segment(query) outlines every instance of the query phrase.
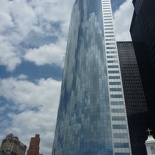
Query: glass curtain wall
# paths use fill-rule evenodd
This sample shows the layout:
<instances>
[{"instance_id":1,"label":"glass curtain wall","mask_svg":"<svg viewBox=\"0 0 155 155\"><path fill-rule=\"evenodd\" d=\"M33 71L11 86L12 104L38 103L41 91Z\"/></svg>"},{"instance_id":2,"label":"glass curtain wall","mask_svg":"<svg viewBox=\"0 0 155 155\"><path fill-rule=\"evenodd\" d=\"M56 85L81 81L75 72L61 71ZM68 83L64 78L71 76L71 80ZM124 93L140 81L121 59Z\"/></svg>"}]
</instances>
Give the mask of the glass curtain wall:
<instances>
[{"instance_id":1,"label":"glass curtain wall","mask_svg":"<svg viewBox=\"0 0 155 155\"><path fill-rule=\"evenodd\" d=\"M128 133L128 128L124 103L124 96L122 91L122 87L117 51L114 34L114 30L110 33L108 29L113 29L112 17L110 0L76 0L74 4L73 9L69 31L65 63L61 91L60 101L57 119L52 155L130 155L130 145ZM103 4L107 2L109 4Z\"/></svg>"}]
</instances>

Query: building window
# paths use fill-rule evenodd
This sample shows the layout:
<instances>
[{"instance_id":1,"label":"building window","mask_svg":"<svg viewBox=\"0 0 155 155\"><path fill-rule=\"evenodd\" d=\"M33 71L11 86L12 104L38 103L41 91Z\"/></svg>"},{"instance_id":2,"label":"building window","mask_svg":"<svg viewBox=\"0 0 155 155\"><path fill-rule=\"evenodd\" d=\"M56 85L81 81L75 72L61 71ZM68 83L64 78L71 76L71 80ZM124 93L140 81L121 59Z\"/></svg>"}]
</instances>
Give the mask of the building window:
<instances>
[{"instance_id":1,"label":"building window","mask_svg":"<svg viewBox=\"0 0 155 155\"><path fill-rule=\"evenodd\" d=\"M125 125L113 125L113 129L127 129L127 126Z\"/></svg>"},{"instance_id":2,"label":"building window","mask_svg":"<svg viewBox=\"0 0 155 155\"><path fill-rule=\"evenodd\" d=\"M129 148L129 143L120 143L116 142L118 143L114 143L114 148Z\"/></svg>"},{"instance_id":3,"label":"building window","mask_svg":"<svg viewBox=\"0 0 155 155\"><path fill-rule=\"evenodd\" d=\"M115 153L115 155L130 155L130 153L125 153L119 152L121 153Z\"/></svg>"},{"instance_id":4,"label":"building window","mask_svg":"<svg viewBox=\"0 0 155 155\"><path fill-rule=\"evenodd\" d=\"M108 66L108 68L118 68L118 65L110 65L112 66Z\"/></svg>"},{"instance_id":5,"label":"building window","mask_svg":"<svg viewBox=\"0 0 155 155\"><path fill-rule=\"evenodd\" d=\"M108 42L110 43L106 43L106 45L115 45L115 43L113 42Z\"/></svg>"},{"instance_id":6,"label":"building window","mask_svg":"<svg viewBox=\"0 0 155 155\"><path fill-rule=\"evenodd\" d=\"M105 35L105 37L114 37L114 35Z\"/></svg>"},{"instance_id":7,"label":"building window","mask_svg":"<svg viewBox=\"0 0 155 155\"><path fill-rule=\"evenodd\" d=\"M125 121L125 116L112 116L112 120L115 121Z\"/></svg>"},{"instance_id":8,"label":"building window","mask_svg":"<svg viewBox=\"0 0 155 155\"><path fill-rule=\"evenodd\" d=\"M107 51L107 54L116 54L116 51Z\"/></svg>"},{"instance_id":9,"label":"building window","mask_svg":"<svg viewBox=\"0 0 155 155\"><path fill-rule=\"evenodd\" d=\"M106 39L106 41L115 41L115 39Z\"/></svg>"},{"instance_id":10,"label":"building window","mask_svg":"<svg viewBox=\"0 0 155 155\"><path fill-rule=\"evenodd\" d=\"M110 91L122 91L122 89L120 88L110 88Z\"/></svg>"},{"instance_id":11,"label":"building window","mask_svg":"<svg viewBox=\"0 0 155 155\"><path fill-rule=\"evenodd\" d=\"M121 85L121 82L109 82L109 85Z\"/></svg>"},{"instance_id":12,"label":"building window","mask_svg":"<svg viewBox=\"0 0 155 155\"><path fill-rule=\"evenodd\" d=\"M119 61L115 60L109 60L106 62L111 63L117 63Z\"/></svg>"},{"instance_id":13,"label":"building window","mask_svg":"<svg viewBox=\"0 0 155 155\"><path fill-rule=\"evenodd\" d=\"M123 101L111 101L111 105L123 105Z\"/></svg>"},{"instance_id":14,"label":"building window","mask_svg":"<svg viewBox=\"0 0 155 155\"><path fill-rule=\"evenodd\" d=\"M113 28L105 28L105 30L113 30Z\"/></svg>"},{"instance_id":15,"label":"building window","mask_svg":"<svg viewBox=\"0 0 155 155\"><path fill-rule=\"evenodd\" d=\"M109 76L109 79L120 79L120 76Z\"/></svg>"},{"instance_id":16,"label":"building window","mask_svg":"<svg viewBox=\"0 0 155 155\"><path fill-rule=\"evenodd\" d=\"M120 94L113 94L109 96L112 98L122 98L124 97Z\"/></svg>"},{"instance_id":17,"label":"building window","mask_svg":"<svg viewBox=\"0 0 155 155\"><path fill-rule=\"evenodd\" d=\"M113 71L109 71L107 72L112 74L113 73L119 73L119 71L117 70L115 71L111 70Z\"/></svg>"},{"instance_id":18,"label":"building window","mask_svg":"<svg viewBox=\"0 0 155 155\"><path fill-rule=\"evenodd\" d=\"M117 58L117 56L107 56L107 58Z\"/></svg>"},{"instance_id":19,"label":"building window","mask_svg":"<svg viewBox=\"0 0 155 155\"><path fill-rule=\"evenodd\" d=\"M116 138L128 138L128 134L126 133L113 133L113 137Z\"/></svg>"},{"instance_id":20,"label":"building window","mask_svg":"<svg viewBox=\"0 0 155 155\"><path fill-rule=\"evenodd\" d=\"M111 20L113 19L108 18L104 18L105 21Z\"/></svg>"},{"instance_id":21,"label":"building window","mask_svg":"<svg viewBox=\"0 0 155 155\"><path fill-rule=\"evenodd\" d=\"M116 47L106 47L106 49L116 49Z\"/></svg>"},{"instance_id":22,"label":"building window","mask_svg":"<svg viewBox=\"0 0 155 155\"><path fill-rule=\"evenodd\" d=\"M111 109L111 112L114 113L125 113L125 110L123 109Z\"/></svg>"}]
</instances>

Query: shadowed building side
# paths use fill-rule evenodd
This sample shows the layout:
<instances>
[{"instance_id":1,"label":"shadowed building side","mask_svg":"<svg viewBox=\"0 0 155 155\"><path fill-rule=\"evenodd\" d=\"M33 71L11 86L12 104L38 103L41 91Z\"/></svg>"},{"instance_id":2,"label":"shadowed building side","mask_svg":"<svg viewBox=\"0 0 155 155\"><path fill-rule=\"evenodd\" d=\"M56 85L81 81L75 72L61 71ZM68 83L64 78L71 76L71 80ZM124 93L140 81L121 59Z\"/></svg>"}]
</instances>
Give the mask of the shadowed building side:
<instances>
[{"instance_id":1,"label":"shadowed building side","mask_svg":"<svg viewBox=\"0 0 155 155\"><path fill-rule=\"evenodd\" d=\"M135 53L132 42L117 42L118 51L120 64L122 79L124 92L127 115L130 137L132 151L132 155L146 155L146 151L144 143L147 137L147 135L145 132L149 125L148 112L144 93L141 81L140 75L136 58Z\"/></svg>"},{"instance_id":2,"label":"shadowed building side","mask_svg":"<svg viewBox=\"0 0 155 155\"><path fill-rule=\"evenodd\" d=\"M135 9L134 8L134 13L130 30L131 35L135 51L138 65L142 82L144 90L147 105L150 117L151 123L148 127L150 127L153 131L153 136L155 133L155 125L154 121L155 115L155 8L155 1L153 0L134 0L133 2Z\"/></svg>"}]
</instances>

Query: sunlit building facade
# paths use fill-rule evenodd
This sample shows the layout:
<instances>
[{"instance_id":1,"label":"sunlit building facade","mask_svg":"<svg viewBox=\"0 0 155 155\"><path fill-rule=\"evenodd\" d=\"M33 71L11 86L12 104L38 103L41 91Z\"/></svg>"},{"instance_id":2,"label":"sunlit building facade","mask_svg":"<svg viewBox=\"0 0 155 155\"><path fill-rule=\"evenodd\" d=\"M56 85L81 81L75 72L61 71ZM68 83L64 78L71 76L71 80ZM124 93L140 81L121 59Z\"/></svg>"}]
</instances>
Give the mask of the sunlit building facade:
<instances>
[{"instance_id":1,"label":"sunlit building facade","mask_svg":"<svg viewBox=\"0 0 155 155\"><path fill-rule=\"evenodd\" d=\"M5 154L4 155L8 154L15 155L25 155L26 149L27 148L26 145L25 145L21 142L20 142L19 138L13 135L14 134L10 134L6 136L7 137L3 139L1 144L0 151L0 155L1 155Z\"/></svg>"},{"instance_id":2,"label":"sunlit building facade","mask_svg":"<svg viewBox=\"0 0 155 155\"><path fill-rule=\"evenodd\" d=\"M40 135L39 134L35 134L35 137L31 137L31 138L28 151L27 150L27 155L39 155L39 150L40 146L39 148L40 140Z\"/></svg>"},{"instance_id":3,"label":"sunlit building facade","mask_svg":"<svg viewBox=\"0 0 155 155\"><path fill-rule=\"evenodd\" d=\"M74 4L71 19L66 55L63 78L62 82L60 102L58 112L52 155L131 155L131 151L125 104L119 63L117 47L115 38L110 0L76 0Z\"/></svg>"}]
</instances>

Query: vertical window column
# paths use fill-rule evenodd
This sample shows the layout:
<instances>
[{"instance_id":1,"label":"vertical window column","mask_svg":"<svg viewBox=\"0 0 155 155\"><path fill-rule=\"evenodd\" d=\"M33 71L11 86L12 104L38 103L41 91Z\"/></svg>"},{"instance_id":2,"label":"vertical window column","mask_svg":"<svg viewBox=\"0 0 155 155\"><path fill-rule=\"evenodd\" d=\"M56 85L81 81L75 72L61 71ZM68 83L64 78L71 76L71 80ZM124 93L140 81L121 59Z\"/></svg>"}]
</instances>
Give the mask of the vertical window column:
<instances>
[{"instance_id":1,"label":"vertical window column","mask_svg":"<svg viewBox=\"0 0 155 155\"><path fill-rule=\"evenodd\" d=\"M128 127L125 104L123 90L121 75L119 62L118 55L117 47L116 43L114 30L112 13L111 4L110 0L101 0L102 2L103 23L104 31L105 43L105 47L107 63L107 71L109 86L109 95L111 119L112 124L111 125L113 137L113 155L119 155L117 154L127 155L131 155L131 149L130 144Z\"/></svg>"}]
</instances>

